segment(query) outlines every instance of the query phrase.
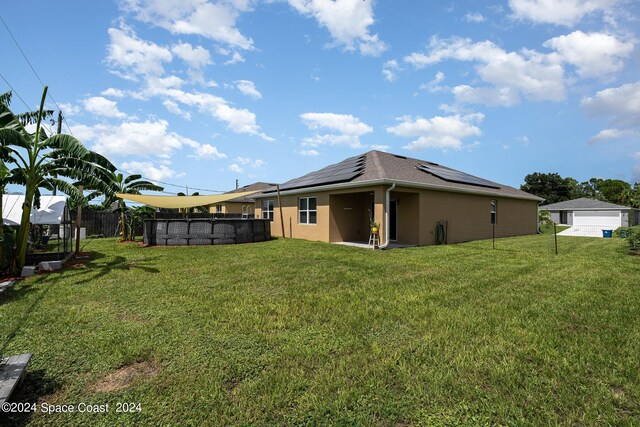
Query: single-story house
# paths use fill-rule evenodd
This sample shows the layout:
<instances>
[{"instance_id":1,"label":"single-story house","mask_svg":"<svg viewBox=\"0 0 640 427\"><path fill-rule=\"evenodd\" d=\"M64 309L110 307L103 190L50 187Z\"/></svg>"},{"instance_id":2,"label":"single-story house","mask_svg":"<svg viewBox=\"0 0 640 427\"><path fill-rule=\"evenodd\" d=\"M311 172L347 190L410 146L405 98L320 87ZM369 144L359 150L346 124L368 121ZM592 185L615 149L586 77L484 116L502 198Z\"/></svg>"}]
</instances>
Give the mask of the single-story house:
<instances>
[{"instance_id":1,"label":"single-story house","mask_svg":"<svg viewBox=\"0 0 640 427\"><path fill-rule=\"evenodd\" d=\"M245 214L249 215L254 214L255 199L253 194L245 195L208 206L210 213L225 214L236 214L240 215ZM223 194L243 193L255 191L261 192L275 188L276 184L261 182L256 182L225 193Z\"/></svg>"},{"instance_id":2,"label":"single-story house","mask_svg":"<svg viewBox=\"0 0 640 427\"><path fill-rule=\"evenodd\" d=\"M281 184L278 198L276 190L268 190L256 196L256 216L272 219L271 231L273 235L290 237L329 242L368 242L371 222L379 223L382 248L391 243L410 245L428 245L444 241L450 243L491 238L494 231L497 238L537 233L538 205L543 199L512 187L473 176L435 163L379 151L370 151Z\"/></svg>"},{"instance_id":3,"label":"single-story house","mask_svg":"<svg viewBox=\"0 0 640 427\"><path fill-rule=\"evenodd\" d=\"M540 210L546 210L550 212L551 218L556 223L575 226L587 226L610 227L614 229L623 226L633 226L639 224L640 216L640 210L629 207L588 198L579 198L577 199L560 202L539 207Z\"/></svg>"}]
</instances>

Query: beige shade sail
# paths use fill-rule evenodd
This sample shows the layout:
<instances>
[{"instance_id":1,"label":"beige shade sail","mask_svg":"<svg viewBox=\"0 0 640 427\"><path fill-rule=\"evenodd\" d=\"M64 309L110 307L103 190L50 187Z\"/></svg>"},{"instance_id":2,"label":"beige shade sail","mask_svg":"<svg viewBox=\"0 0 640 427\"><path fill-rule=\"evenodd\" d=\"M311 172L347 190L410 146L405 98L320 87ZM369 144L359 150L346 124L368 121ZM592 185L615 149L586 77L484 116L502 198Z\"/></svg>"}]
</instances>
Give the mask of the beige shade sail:
<instances>
[{"instance_id":1,"label":"beige shade sail","mask_svg":"<svg viewBox=\"0 0 640 427\"><path fill-rule=\"evenodd\" d=\"M201 206L205 206L223 202L257 193L260 191L250 191L248 192L241 192L216 195L182 196L166 196L144 195L140 195L116 193L116 197L154 207L174 209L179 208L187 208Z\"/></svg>"}]
</instances>

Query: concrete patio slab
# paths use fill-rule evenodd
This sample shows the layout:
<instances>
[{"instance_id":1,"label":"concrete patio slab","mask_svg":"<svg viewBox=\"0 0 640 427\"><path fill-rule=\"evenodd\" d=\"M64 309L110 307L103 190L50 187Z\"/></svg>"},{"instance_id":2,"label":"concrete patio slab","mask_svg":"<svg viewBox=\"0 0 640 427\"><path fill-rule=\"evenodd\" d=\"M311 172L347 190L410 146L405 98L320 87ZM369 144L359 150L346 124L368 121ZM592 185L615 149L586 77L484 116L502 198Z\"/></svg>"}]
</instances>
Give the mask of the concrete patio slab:
<instances>
[{"instance_id":1,"label":"concrete patio slab","mask_svg":"<svg viewBox=\"0 0 640 427\"><path fill-rule=\"evenodd\" d=\"M582 225L578 226L573 226L568 229L562 231L558 233L558 236L566 236L589 237L594 237L603 238L602 230L611 230L611 227L606 225L600 226L595 225L593 226L587 226Z\"/></svg>"}]
</instances>

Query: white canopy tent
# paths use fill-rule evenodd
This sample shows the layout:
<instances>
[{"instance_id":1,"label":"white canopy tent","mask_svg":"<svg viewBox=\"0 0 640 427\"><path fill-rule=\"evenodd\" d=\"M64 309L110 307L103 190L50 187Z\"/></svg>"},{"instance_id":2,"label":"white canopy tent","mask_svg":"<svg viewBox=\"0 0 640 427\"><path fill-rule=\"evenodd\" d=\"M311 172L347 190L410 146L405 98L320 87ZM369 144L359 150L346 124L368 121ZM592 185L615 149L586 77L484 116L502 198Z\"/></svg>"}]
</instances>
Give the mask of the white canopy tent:
<instances>
[{"instance_id":1,"label":"white canopy tent","mask_svg":"<svg viewBox=\"0 0 640 427\"><path fill-rule=\"evenodd\" d=\"M30 223L37 225L59 225L65 220L66 202L66 196L40 196L40 209L33 208L30 217ZM20 225L22 213L22 206L24 202L25 196L21 195L3 195L2 202L2 216L4 225Z\"/></svg>"}]
</instances>

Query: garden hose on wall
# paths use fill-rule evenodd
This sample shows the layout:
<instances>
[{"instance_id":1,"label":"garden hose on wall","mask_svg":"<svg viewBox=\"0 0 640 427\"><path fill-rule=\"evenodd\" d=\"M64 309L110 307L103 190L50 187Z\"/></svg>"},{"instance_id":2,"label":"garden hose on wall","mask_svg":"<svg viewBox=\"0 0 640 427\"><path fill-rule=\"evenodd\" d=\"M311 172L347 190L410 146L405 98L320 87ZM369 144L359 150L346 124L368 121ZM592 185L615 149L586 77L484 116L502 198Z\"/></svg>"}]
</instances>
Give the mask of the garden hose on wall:
<instances>
[{"instance_id":1,"label":"garden hose on wall","mask_svg":"<svg viewBox=\"0 0 640 427\"><path fill-rule=\"evenodd\" d=\"M446 240L446 233L444 225L439 221L436 226L436 244L440 245L444 243Z\"/></svg>"}]
</instances>

